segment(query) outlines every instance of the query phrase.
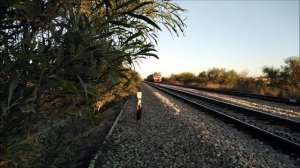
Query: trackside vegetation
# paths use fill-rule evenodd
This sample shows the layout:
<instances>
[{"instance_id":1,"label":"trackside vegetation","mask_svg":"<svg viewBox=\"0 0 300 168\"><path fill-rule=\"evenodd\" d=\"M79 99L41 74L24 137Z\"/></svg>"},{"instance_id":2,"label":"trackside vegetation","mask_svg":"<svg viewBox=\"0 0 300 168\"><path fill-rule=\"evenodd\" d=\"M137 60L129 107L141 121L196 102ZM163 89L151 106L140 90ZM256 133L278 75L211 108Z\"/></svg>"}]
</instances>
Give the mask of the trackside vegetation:
<instances>
[{"instance_id":1,"label":"trackside vegetation","mask_svg":"<svg viewBox=\"0 0 300 168\"><path fill-rule=\"evenodd\" d=\"M133 63L138 63L142 59L150 57L157 57L155 46L158 41L158 33L163 26L173 34L180 35L186 27L179 13L186 11L171 1L147 0L33 0L29 1L19 0L8 0L0 2L0 106L0 115L1 119L0 128L1 145L0 150L0 167L87 167L86 165L97 150L98 136L97 129L104 119L100 111L137 91L136 85L141 79L138 73L133 70Z\"/></svg>"},{"instance_id":2,"label":"trackside vegetation","mask_svg":"<svg viewBox=\"0 0 300 168\"><path fill-rule=\"evenodd\" d=\"M264 75L259 77L247 77L247 72L238 73L233 70L227 70L224 68L213 68L206 71L203 71L196 75L190 72L185 72L178 74L173 74L167 78L163 78L163 82L173 84L188 85L204 87L213 88L228 89L250 93L257 94L272 96L295 99L300 100L300 61L299 56L293 56L285 59L285 64L280 67L271 67L267 66L263 67L262 71Z\"/></svg>"}]
</instances>

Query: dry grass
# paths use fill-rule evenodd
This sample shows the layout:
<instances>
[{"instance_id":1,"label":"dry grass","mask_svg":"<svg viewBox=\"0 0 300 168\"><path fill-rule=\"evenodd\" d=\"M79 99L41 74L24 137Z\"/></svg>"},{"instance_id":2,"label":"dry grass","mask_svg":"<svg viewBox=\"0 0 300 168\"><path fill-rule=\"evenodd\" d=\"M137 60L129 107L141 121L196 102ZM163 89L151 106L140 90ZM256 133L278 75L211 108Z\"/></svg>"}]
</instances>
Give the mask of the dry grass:
<instances>
[{"instance_id":1,"label":"dry grass","mask_svg":"<svg viewBox=\"0 0 300 168\"><path fill-rule=\"evenodd\" d=\"M290 99L295 99L299 101L300 99L300 88L298 88L290 86L280 87L260 86L250 85L252 86L244 86L237 84L234 86L230 86L222 85L210 82L205 82L197 83L195 82L187 84L172 80L168 80L170 81L165 81L165 83L170 84L186 86L198 87L202 87L214 89L227 89L235 91L239 91L242 92L268 96L279 97Z\"/></svg>"}]
</instances>

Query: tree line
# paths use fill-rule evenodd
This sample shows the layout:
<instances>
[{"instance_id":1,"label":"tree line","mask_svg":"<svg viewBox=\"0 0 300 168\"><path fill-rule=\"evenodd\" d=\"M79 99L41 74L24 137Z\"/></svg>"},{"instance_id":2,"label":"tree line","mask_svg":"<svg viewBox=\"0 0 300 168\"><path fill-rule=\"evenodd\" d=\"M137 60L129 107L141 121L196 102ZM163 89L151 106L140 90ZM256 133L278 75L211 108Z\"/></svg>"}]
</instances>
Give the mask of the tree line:
<instances>
[{"instance_id":1,"label":"tree line","mask_svg":"<svg viewBox=\"0 0 300 168\"><path fill-rule=\"evenodd\" d=\"M258 94L264 94L273 96L290 97L295 97L299 99L300 91L300 61L298 56L289 57L283 61L286 63L280 67L265 66L262 70L264 76L256 77L247 77L247 72L238 73L234 70L227 70L224 68L213 68L206 71L203 71L196 75L190 72L185 72L177 74L171 74L169 78L164 78L164 82L177 84L192 85L198 85L203 87L220 88L231 89Z\"/></svg>"}]
</instances>

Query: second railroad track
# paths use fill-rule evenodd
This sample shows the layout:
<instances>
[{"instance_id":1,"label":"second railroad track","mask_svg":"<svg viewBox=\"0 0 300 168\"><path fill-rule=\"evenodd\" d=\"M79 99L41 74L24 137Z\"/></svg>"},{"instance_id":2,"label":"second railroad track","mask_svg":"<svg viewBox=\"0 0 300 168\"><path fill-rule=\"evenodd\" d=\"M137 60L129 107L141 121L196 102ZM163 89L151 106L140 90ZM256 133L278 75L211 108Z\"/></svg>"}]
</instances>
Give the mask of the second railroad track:
<instances>
[{"instance_id":1,"label":"second railroad track","mask_svg":"<svg viewBox=\"0 0 300 168\"><path fill-rule=\"evenodd\" d=\"M257 138L267 140L267 142L276 148L284 151L298 155L300 154L300 122L298 121L286 118L280 116L257 110L252 109L231 103L226 102L211 98L201 95L193 93L177 88L173 88L159 85L151 83L148 84L173 96L180 99L193 106L203 109L213 115L223 119L227 122L236 125L240 129L245 130L250 133Z\"/></svg>"}]
</instances>

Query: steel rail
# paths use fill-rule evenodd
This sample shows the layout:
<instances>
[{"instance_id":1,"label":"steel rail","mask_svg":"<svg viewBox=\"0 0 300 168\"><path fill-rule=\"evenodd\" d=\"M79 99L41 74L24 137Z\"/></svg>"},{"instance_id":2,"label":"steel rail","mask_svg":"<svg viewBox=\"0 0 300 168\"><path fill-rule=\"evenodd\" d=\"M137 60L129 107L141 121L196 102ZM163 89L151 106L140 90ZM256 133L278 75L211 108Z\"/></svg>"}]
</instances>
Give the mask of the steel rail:
<instances>
[{"instance_id":1,"label":"steel rail","mask_svg":"<svg viewBox=\"0 0 300 168\"><path fill-rule=\"evenodd\" d=\"M271 119L288 125L292 128L300 130L300 122L292 119L287 118L277 115L272 114L265 112L253 109L243 106L227 102L219 100L205 96L189 92L173 88L166 87L164 86L159 86L161 87L181 93L196 98L204 100L208 100L208 101L223 105L224 106L236 109L241 111L238 112L246 113L252 115L258 116L262 118Z\"/></svg>"},{"instance_id":2,"label":"steel rail","mask_svg":"<svg viewBox=\"0 0 300 168\"><path fill-rule=\"evenodd\" d=\"M242 97L247 97L252 98L269 101L271 102L284 103L290 105L300 105L300 101L299 101L292 99L277 97L262 95L256 94L246 93L235 91L230 90L216 89L200 87L192 86L172 85L174 84L161 83L163 84L173 86L177 86L181 87L194 89L204 91L219 93L230 95L232 95Z\"/></svg>"},{"instance_id":3,"label":"steel rail","mask_svg":"<svg viewBox=\"0 0 300 168\"><path fill-rule=\"evenodd\" d=\"M270 144L276 148L280 148L281 150L286 151L291 153L295 153L300 156L300 144L291 141L269 132L258 127L252 125L240 120L225 114L221 112L211 108L208 106L201 104L189 99L176 94L170 91L171 89L166 88L153 84L148 84L172 96L184 101L185 102L195 107L206 110L206 111L211 112L208 114L212 114L221 118L229 122L239 126L239 129L244 129L252 132L254 136L255 136L262 139L267 139Z\"/></svg>"}]
</instances>

